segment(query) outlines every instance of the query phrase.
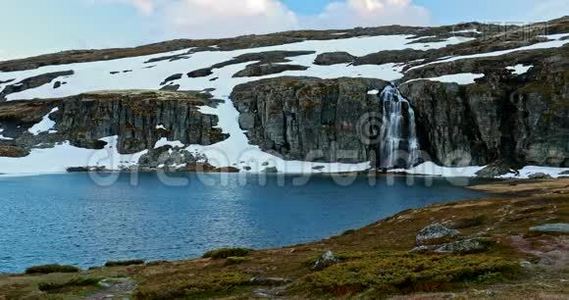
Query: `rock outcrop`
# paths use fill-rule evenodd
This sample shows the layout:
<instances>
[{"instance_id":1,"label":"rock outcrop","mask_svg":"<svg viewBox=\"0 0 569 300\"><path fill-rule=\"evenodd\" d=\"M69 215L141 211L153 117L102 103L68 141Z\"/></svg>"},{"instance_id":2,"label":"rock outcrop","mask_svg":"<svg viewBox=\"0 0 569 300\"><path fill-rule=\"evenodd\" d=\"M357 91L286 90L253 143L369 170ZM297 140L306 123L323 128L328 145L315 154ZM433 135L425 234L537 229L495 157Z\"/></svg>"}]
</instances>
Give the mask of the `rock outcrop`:
<instances>
[{"instance_id":1,"label":"rock outcrop","mask_svg":"<svg viewBox=\"0 0 569 300\"><path fill-rule=\"evenodd\" d=\"M565 99L569 99L569 81L565 80L569 74L569 55L566 46L559 49L515 54L498 58L468 60L443 64L439 64L415 71L421 77L427 77L467 72L484 73L485 77L469 85L463 85L422 80L413 80L401 85L400 90L407 98L411 99L416 113L421 145L432 157L433 161L447 165L484 165L498 161L506 162L511 165L543 165L569 167L569 107ZM534 66L525 74L513 74L505 68L520 63Z\"/></svg>"},{"instance_id":2,"label":"rock outcrop","mask_svg":"<svg viewBox=\"0 0 569 300\"><path fill-rule=\"evenodd\" d=\"M0 141L0 145L12 146L29 149L40 144L44 147L68 140L74 145L83 148L100 149L106 144L98 139L110 136L118 136L117 151L122 154L130 154L153 148L159 139L164 138L170 141L178 141L185 145L195 144L206 145L218 142L226 138L216 126L218 121L217 116L200 113L198 107L205 105L215 106L217 102L210 95L197 92L131 91L88 93L61 99L14 101L0 104L0 126L4 135L14 139L7 141ZM55 123L53 132L44 132L33 136L27 130L47 116ZM13 149L9 153L23 153L15 148L3 148L8 150ZM188 159L187 153L181 152L175 154ZM49 114L56 106L58 110ZM152 165L149 161L145 161L145 165Z\"/></svg>"},{"instance_id":3,"label":"rock outcrop","mask_svg":"<svg viewBox=\"0 0 569 300\"><path fill-rule=\"evenodd\" d=\"M375 134L369 132L374 126L380 126L380 108L378 95L367 93L372 90L381 90L389 84L383 80L346 78L330 80L302 77L282 77L251 82L237 86L230 97L240 113L239 122L242 129L246 130L251 144L258 145L264 150L281 155L290 160L359 162L366 161L376 161L377 140Z\"/></svg>"}]
</instances>

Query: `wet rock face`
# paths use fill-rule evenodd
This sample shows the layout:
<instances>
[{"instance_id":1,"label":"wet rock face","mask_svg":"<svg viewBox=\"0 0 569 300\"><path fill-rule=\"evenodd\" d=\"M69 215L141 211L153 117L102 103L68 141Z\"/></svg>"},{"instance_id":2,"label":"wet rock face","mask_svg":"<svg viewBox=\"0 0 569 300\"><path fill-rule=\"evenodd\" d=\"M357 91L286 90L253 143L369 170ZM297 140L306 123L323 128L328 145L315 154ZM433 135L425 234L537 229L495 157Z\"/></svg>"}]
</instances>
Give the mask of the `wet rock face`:
<instances>
[{"instance_id":1,"label":"wet rock face","mask_svg":"<svg viewBox=\"0 0 569 300\"><path fill-rule=\"evenodd\" d=\"M351 162L376 161L377 137L369 132L373 125L380 126L380 108L378 95L367 93L371 90L382 90L388 83L381 80L345 78L331 80L303 77L281 77L242 84L236 87L230 97L240 113L239 122L242 129L246 130L251 144L259 145L263 150L281 155L287 159L296 160L336 162Z\"/></svg>"}]
</instances>

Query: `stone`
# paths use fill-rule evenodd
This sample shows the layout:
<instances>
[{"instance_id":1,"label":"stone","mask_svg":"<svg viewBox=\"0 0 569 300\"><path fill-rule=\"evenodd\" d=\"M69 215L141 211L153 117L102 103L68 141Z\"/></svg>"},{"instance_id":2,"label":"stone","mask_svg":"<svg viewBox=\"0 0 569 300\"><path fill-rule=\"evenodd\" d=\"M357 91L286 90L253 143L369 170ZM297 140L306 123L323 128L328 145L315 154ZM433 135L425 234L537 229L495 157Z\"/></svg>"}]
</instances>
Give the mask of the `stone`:
<instances>
[{"instance_id":1,"label":"stone","mask_svg":"<svg viewBox=\"0 0 569 300\"><path fill-rule=\"evenodd\" d=\"M416 236L416 242L419 246L428 244L432 244L439 241L455 237L459 235L459 231L454 229L450 229L439 223L434 223L420 230Z\"/></svg>"},{"instance_id":2,"label":"stone","mask_svg":"<svg viewBox=\"0 0 569 300\"><path fill-rule=\"evenodd\" d=\"M308 69L308 67L299 65L283 64L254 64L248 65L245 69L238 72L233 75L233 77L256 77L279 73L287 71L303 71Z\"/></svg>"},{"instance_id":3,"label":"stone","mask_svg":"<svg viewBox=\"0 0 569 300\"><path fill-rule=\"evenodd\" d=\"M536 173L534 173L529 175L528 178L531 179L551 179L552 177L550 175L540 172Z\"/></svg>"},{"instance_id":4,"label":"stone","mask_svg":"<svg viewBox=\"0 0 569 300\"><path fill-rule=\"evenodd\" d=\"M328 251L324 252L316 261L312 267L312 270L316 270L317 271L322 270L330 266L339 262L339 261L335 256L332 251L328 250Z\"/></svg>"},{"instance_id":5,"label":"stone","mask_svg":"<svg viewBox=\"0 0 569 300\"><path fill-rule=\"evenodd\" d=\"M530 228L530 232L549 233L556 233L569 234L569 224L567 223L556 223L554 224L545 224L537 226L532 227Z\"/></svg>"},{"instance_id":6,"label":"stone","mask_svg":"<svg viewBox=\"0 0 569 300\"><path fill-rule=\"evenodd\" d=\"M328 52L326 53L322 53L317 56L314 62L314 64L319 65L326 65L326 66L330 65L350 63L353 62L356 57L346 52Z\"/></svg>"},{"instance_id":7,"label":"stone","mask_svg":"<svg viewBox=\"0 0 569 300\"><path fill-rule=\"evenodd\" d=\"M182 73L179 73L171 75L165 79L164 80L160 85L164 85L170 82L181 79L183 75Z\"/></svg>"},{"instance_id":8,"label":"stone","mask_svg":"<svg viewBox=\"0 0 569 300\"><path fill-rule=\"evenodd\" d=\"M210 68L202 68L204 69L200 69L192 71L188 73L187 74L188 77L192 78L205 77L210 75L213 74L212 69Z\"/></svg>"},{"instance_id":9,"label":"stone","mask_svg":"<svg viewBox=\"0 0 569 300\"><path fill-rule=\"evenodd\" d=\"M483 239L477 238L473 238L471 239L466 239L444 244L437 246L434 252L439 253L467 254L470 253L483 252L489 249L489 242Z\"/></svg>"}]
</instances>

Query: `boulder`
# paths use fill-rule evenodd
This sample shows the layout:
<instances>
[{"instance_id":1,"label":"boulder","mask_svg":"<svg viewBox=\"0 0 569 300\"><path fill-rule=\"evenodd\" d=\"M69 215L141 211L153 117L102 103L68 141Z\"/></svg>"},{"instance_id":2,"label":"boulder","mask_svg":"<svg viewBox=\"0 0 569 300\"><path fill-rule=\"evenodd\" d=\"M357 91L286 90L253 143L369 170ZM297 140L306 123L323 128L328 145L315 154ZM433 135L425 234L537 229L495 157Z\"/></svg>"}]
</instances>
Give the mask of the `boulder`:
<instances>
[{"instance_id":1,"label":"boulder","mask_svg":"<svg viewBox=\"0 0 569 300\"><path fill-rule=\"evenodd\" d=\"M459 231L454 229L450 229L439 223L435 223L426 227L419 231L416 237L416 242L418 246L425 245L433 244L435 243L453 238L459 235Z\"/></svg>"},{"instance_id":2,"label":"boulder","mask_svg":"<svg viewBox=\"0 0 569 300\"><path fill-rule=\"evenodd\" d=\"M202 68L204 69L200 69L192 71L187 74L188 77L192 78L205 77L210 75L213 74L212 69L210 68Z\"/></svg>"},{"instance_id":3,"label":"boulder","mask_svg":"<svg viewBox=\"0 0 569 300\"><path fill-rule=\"evenodd\" d=\"M437 246L434 252L439 253L467 254L470 253L482 252L488 250L490 243L484 239L476 238L471 238L473 239L468 239L456 241L455 242L447 243Z\"/></svg>"},{"instance_id":4,"label":"boulder","mask_svg":"<svg viewBox=\"0 0 569 300\"><path fill-rule=\"evenodd\" d=\"M268 63L270 64L254 64L246 66L246 68L234 74L233 77L257 77L266 75L275 74L287 71L303 71L308 69L308 67L299 65L283 64L274 64Z\"/></svg>"},{"instance_id":5,"label":"boulder","mask_svg":"<svg viewBox=\"0 0 569 300\"><path fill-rule=\"evenodd\" d=\"M312 270L322 270L330 266L339 262L339 261L335 256L332 251L328 250L328 251L324 252L316 261L312 267Z\"/></svg>"},{"instance_id":6,"label":"boulder","mask_svg":"<svg viewBox=\"0 0 569 300\"><path fill-rule=\"evenodd\" d=\"M553 178L549 175L541 172L539 172L531 174L527 177L530 179L549 179Z\"/></svg>"},{"instance_id":7,"label":"boulder","mask_svg":"<svg viewBox=\"0 0 569 300\"><path fill-rule=\"evenodd\" d=\"M356 57L351 55L347 52L329 52L325 53L322 53L317 56L314 62L314 64L319 65L330 65L350 63L353 62Z\"/></svg>"}]
</instances>

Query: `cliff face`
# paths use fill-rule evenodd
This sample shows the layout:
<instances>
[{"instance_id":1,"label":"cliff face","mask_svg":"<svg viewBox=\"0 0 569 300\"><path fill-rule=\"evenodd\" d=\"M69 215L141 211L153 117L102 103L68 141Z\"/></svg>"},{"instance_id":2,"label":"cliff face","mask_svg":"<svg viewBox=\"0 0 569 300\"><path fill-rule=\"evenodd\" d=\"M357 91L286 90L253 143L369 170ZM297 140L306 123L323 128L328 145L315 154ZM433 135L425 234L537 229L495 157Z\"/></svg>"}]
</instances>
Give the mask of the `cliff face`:
<instances>
[{"instance_id":1,"label":"cliff face","mask_svg":"<svg viewBox=\"0 0 569 300\"><path fill-rule=\"evenodd\" d=\"M382 80L345 78L330 80L321 80L316 78L296 77L285 77L258 81L237 86L230 97L240 113L239 123L242 129L246 130L251 144L259 145L263 150L279 154L290 160L358 162L376 160L377 141L370 130L376 124L376 132L380 121L377 117L380 112L377 95L368 91L376 90L381 91L388 83Z\"/></svg>"},{"instance_id":2,"label":"cliff face","mask_svg":"<svg viewBox=\"0 0 569 300\"><path fill-rule=\"evenodd\" d=\"M484 165L499 161L512 166L533 164L555 166L569 166L569 110L567 104L569 97L569 85L566 68L537 67L524 78L514 78L510 75L501 77L489 73L485 79L475 84L463 85L422 80L414 81L401 85L400 90L405 97L411 100L416 116L416 125L421 149L435 162L448 166L465 165ZM292 160L361 162L366 161L377 161L378 140L373 136L383 124L378 94L369 91L376 90L380 91L388 84L380 80L345 78L329 80L284 77L248 83L236 87L231 97L240 113L240 127L247 131L251 143ZM353 157L341 157L341 153L351 153Z\"/></svg>"},{"instance_id":3,"label":"cliff face","mask_svg":"<svg viewBox=\"0 0 569 300\"><path fill-rule=\"evenodd\" d=\"M195 92L124 91L122 92L107 92L91 93L60 99L5 102L0 105L0 126L5 139L0 141L1 146L28 150L33 147L50 147L55 143L68 140L75 146L91 149L100 149L106 144L98 139L110 136L118 136L117 151L122 154L129 154L148 149L152 150L159 139L166 138L171 141L178 141L185 145L195 144L208 145L226 139L219 128L214 128L219 120L217 116L203 114L199 112L198 106L217 104L209 95ZM54 124L50 131L33 134L27 131L34 125L41 121L47 115Z\"/></svg>"},{"instance_id":4,"label":"cliff face","mask_svg":"<svg viewBox=\"0 0 569 300\"><path fill-rule=\"evenodd\" d=\"M485 77L478 80L474 84L462 85L421 80L409 82L401 86L402 93L412 100L414 105L423 148L430 154L435 161L448 165L452 165L457 156L470 156L472 160L470 164L484 165L496 161L502 161L514 165L530 165L569 166L569 92L569 57L564 47L558 51L544 51L538 55L529 53L497 59L441 65L437 68L449 68L449 73L476 72L484 73ZM514 74L506 69L506 65L513 65L520 62L532 66L526 74Z\"/></svg>"},{"instance_id":5,"label":"cliff face","mask_svg":"<svg viewBox=\"0 0 569 300\"><path fill-rule=\"evenodd\" d=\"M195 144L208 145L224 139L220 129L214 128L218 120L217 116L205 115L200 113L196 107L214 103L204 95L166 92L151 93L113 93L84 95L80 97L73 97L61 102L58 112L54 114L54 118L58 132L64 132L71 140L81 144L88 144L92 141L108 136L119 135L118 153L133 153L152 148L160 138L165 137L172 141L179 141L186 145Z\"/></svg>"}]
</instances>

